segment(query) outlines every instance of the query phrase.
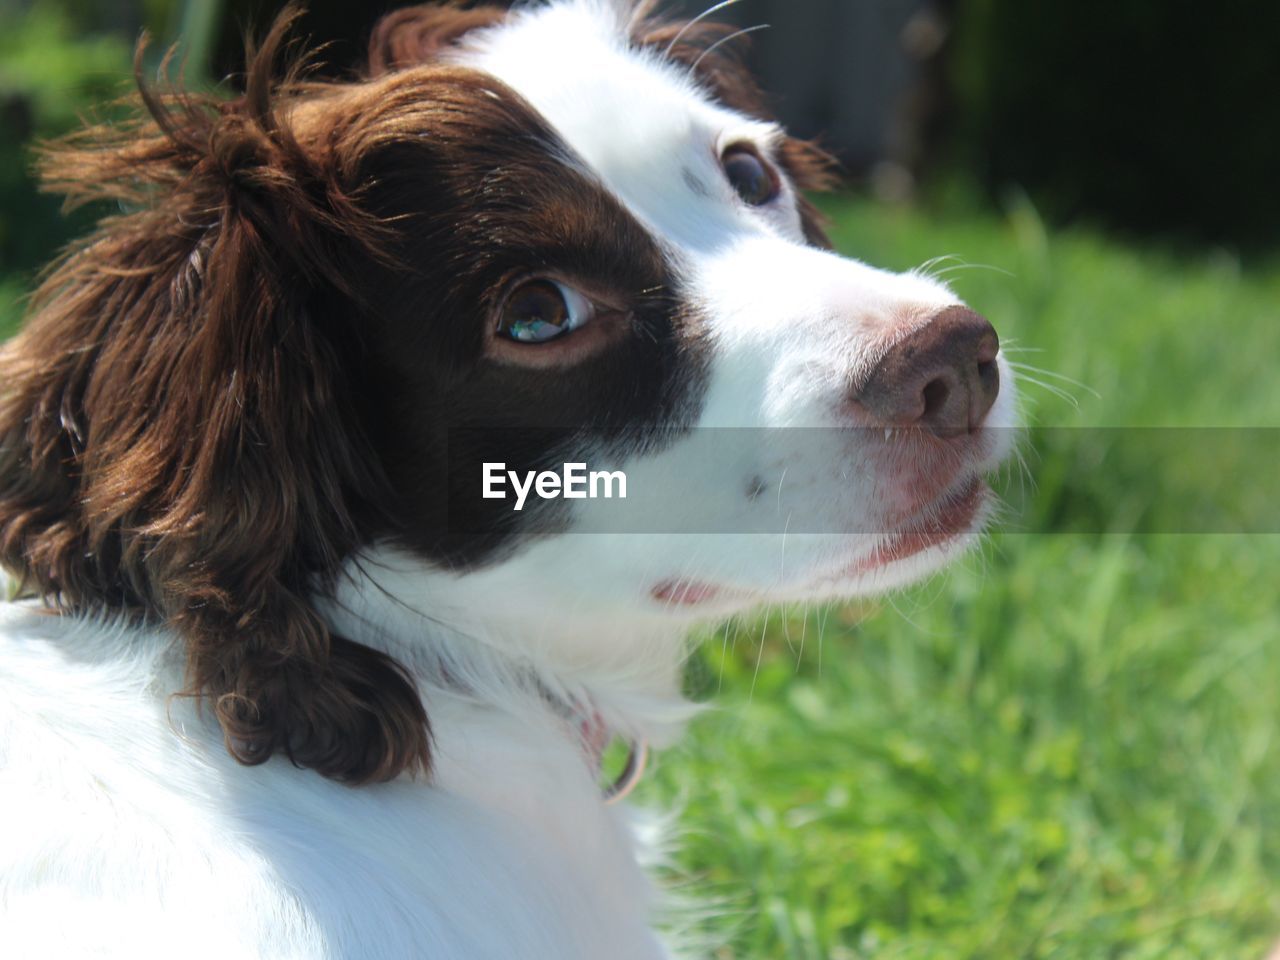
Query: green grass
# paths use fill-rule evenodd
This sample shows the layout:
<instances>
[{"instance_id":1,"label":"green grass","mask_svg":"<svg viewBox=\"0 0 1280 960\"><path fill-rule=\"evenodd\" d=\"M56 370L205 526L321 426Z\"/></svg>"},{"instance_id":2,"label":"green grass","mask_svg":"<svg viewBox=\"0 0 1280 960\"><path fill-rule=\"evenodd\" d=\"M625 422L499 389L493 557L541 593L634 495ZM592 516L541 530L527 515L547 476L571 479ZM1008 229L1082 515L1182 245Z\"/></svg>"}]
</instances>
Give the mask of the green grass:
<instances>
[{"instance_id":1,"label":"green grass","mask_svg":"<svg viewBox=\"0 0 1280 960\"><path fill-rule=\"evenodd\" d=\"M767 618L711 632L691 670L690 685L712 704L686 743L662 755L640 801L685 807L676 862L693 896L711 907L693 932L731 938L723 956L748 960L939 960L1037 958L1045 960L1256 960L1280 929L1280 617L1280 536L1136 536L1120 519L1106 535L997 534L985 550L920 588L894 598L820 611L775 610ZM839 247L884 267L904 269L943 253L983 266L946 273L961 295L995 321L1018 358L1083 382L1102 396L1068 385L1079 404L1027 384L1028 417L1042 426L1280 426L1280 264L1241 265L1225 253L1175 254L1111 242L1089 232L1049 233L1026 204L1014 204L1005 217L964 211L934 215L843 200L832 204ZM1074 435L1049 431L1029 461L1039 484L1037 510L1074 509L1056 477ZM1130 492L1123 478L1101 472L1082 479L1094 501L1112 502ZM20 283L0 280L0 335L13 329Z\"/></svg>"},{"instance_id":2,"label":"green grass","mask_svg":"<svg viewBox=\"0 0 1280 960\"><path fill-rule=\"evenodd\" d=\"M887 600L822 611L773 611L767 619L710 633L694 666L690 684L712 704L686 744L664 754L641 799L686 806L678 863L692 890L716 897L714 915L694 925L733 939L723 957L815 960L973 958L1254 960L1280 933L1280 536L1133 535L1120 519L1104 535L997 534L985 550L924 586ZM1003 216L921 213L847 201L832 206L840 249L898 270L943 253L1001 269L961 269L946 277L1018 347L1042 350L1016 356L1090 385L1101 397L1071 386L1079 405L1028 384L1029 417L1043 426L1280 425L1280 269L1266 263L1244 269L1227 254L1148 252L1085 232L1048 234L1025 203ZM1031 458L1033 474L1053 475L1074 434L1059 432ZM1122 480L1103 473L1085 479L1101 497L1122 498ZM1041 500L1063 495L1047 483Z\"/></svg>"},{"instance_id":3,"label":"green grass","mask_svg":"<svg viewBox=\"0 0 1280 960\"><path fill-rule=\"evenodd\" d=\"M17 330L22 313L23 307L22 297L26 287L17 280L0 276L0 340L5 339Z\"/></svg>"}]
</instances>

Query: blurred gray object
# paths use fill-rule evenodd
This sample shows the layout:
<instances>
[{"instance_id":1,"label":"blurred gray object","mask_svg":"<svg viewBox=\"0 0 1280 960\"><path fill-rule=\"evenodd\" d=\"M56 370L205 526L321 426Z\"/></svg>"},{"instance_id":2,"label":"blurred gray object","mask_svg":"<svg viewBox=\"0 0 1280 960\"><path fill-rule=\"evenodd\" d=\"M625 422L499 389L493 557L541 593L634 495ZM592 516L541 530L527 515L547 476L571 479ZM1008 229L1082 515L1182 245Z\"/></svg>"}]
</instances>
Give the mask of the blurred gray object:
<instances>
[{"instance_id":1,"label":"blurred gray object","mask_svg":"<svg viewBox=\"0 0 1280 960\"><path fill-rule=\"evenodd\" d=\"M819 138L855 178L868 177L877 192L889 199L907 196L936 143L935 130L945 94L941 64L951 11L958 0L739 0L714 11L708 18L746 28L769 25L729 44L742 45L764 88L773 95L776 112L795 134ZM245 23L261 29L285 0L159 0L154 7L167 10L167 24L159 24L161 37L180 40L191 76L210 66L217 77L238 69ZM415 0L377 0L362 6L335 0L308 0L302 31L328 44L335 63L352 62L363 52L357 39L367 34L378 14ZM103 20L136 36L145 0L113 0L113 4L86 4ZM692 18L715 6L718 0L663 0L662 10ZM215 23L220 25L220 40L214 40ZM513 0L476 0L509 4Z\"/></svg>"},{"instance_id":2,"label":"blurred gray object","mask_svg":"<svg viewBox=\"0 0 1280 960\"><path fill-rule=\"evenodd\" d=\"M878 191L891 197L909 194L926 152L943 94L941 57L948 31L947 3L936 0L742 0L712 14L712 18L746 27L768 23L769 28L751 33L749 59L767 90L776 95L775 108L794 133L808 137L818 136L855 176L868 176ZM710 0L681 0L670 8L693 17L712 5Z\"/></svg>"}]
</instances>

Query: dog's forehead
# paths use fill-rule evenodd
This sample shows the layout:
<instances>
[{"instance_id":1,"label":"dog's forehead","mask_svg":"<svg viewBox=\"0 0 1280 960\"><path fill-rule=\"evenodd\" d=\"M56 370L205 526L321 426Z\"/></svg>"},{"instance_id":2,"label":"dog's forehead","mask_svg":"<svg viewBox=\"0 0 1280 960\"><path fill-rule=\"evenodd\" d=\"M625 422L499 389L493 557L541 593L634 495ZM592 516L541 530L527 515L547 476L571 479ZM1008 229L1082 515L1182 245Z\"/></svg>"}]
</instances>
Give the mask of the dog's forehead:
<instances>
[{"instance_id":1,"label":"dog's forehead","mask_svg":"<svg viewBox=\"0 0 1280 960\"><path fill-rule=\"evenodd\" d=\"M734 204L719 167L718 155L724 145L741 139L769 145L779 133L777 126L742 115L713 102L686 67L663 58L661 49L636 48L631 42L626 5L590 0L559 0L548 5L516 11L501 26L477 32L460 51L461 62L492 75L517 92L546 119L588 169L644 221L668 237L693 242L712 225L759 227Z\"/></svg>"}]
</instances>

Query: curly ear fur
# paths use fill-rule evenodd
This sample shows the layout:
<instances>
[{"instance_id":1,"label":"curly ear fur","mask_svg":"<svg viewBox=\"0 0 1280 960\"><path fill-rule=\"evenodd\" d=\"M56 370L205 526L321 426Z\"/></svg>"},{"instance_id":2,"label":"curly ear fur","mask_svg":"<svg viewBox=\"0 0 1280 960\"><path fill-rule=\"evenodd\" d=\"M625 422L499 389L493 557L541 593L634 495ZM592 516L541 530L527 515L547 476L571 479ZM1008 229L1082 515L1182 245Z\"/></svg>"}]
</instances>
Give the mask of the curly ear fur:
<instances>
[{"instance_id":1,"label":"curly ear fur","mask_svg":"<svg viewBox=\"0 0 1280 960\"><path fill-rule=\"evenodd\" d=\"M507 16L505 8L489 5L466 7L456 2L413 5L396 10L382 17L376 25L370 40L368 54L368 74L375 77L396 70L423 64L435 59L444 49L456 42L469 30L496 25Z\"/></svg>"},{"instance_id":2,"label":"curly ear fur","mask_svg":"<svg viewBox=\"0 0 1280 960\"><path fill-rule=\"evenodd\" d=\"M233 101L140 92L150 117L129 128L92 128L44 151L44 182L74 204L107 199L134 210L102 220L97 232L66 254L37 291L25 331L0 351L0 561L47 600L69 610L124 609L171 624L188 644L189 694L208 698L235 758L253 765L281 752L297 764L352 783L385 779L429 765L428 719L412 682L393 659L329 633L308 599L335 579L343 559L389 522L372 505L390 502L389 488L360 430L349 371L361 348L351 320L358 292L343 283L357 257L378 259L383 226L366 214L341 179L338 160L299 142L277 100L307 86L291 77L278 92L271 83L272 62L295 13L287 12L275 23L260 52L250 57L245 96Z\"/></svg>"}]
</instances>

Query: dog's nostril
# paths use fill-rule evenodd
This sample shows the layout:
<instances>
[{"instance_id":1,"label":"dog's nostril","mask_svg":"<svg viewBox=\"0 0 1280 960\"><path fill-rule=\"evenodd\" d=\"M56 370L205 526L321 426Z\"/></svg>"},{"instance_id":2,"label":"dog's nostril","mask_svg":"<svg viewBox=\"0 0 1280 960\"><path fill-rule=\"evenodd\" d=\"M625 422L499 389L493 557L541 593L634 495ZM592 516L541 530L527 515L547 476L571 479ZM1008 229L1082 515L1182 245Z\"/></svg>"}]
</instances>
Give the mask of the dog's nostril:
<instances>
[{"instance_id":1,"label":"dog's nostril","mask_svg":"<svg viewBox=\"0 0 1280 960\"><path fill-rule=\"evenodd\" d=\"M951 392L951 387L944 379L939 378L927 383L922 392L923 402L922 419L927 420L934 418L944 409Z\"/></svg>"},{"instance_id":2,"label":"dog's nostril","mask_svg":"<svg viewBox=\"0 0 1280 960\"><path fill-rule=\"evenodd\" d=\"M997 362L993 359L988 361L980 362L977 369L978 375L978 384L980 396L986 404L988 410L999 390L999 374Z\"/></svg>"}]
</instances>

